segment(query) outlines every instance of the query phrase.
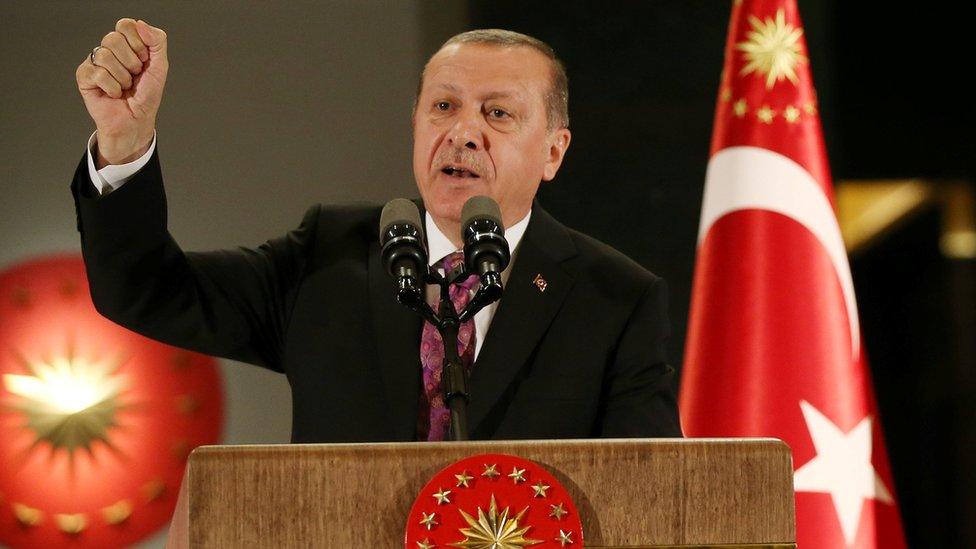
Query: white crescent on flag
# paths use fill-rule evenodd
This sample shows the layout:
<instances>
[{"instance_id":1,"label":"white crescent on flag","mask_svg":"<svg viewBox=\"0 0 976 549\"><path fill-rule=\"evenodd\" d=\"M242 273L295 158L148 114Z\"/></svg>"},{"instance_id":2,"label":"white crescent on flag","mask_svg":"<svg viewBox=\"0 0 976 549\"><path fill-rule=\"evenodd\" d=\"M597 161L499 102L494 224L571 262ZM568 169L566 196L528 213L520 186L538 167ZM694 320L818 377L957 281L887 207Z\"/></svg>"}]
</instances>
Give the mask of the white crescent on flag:
<instances>
[{"instance_id":1,"label":"white crescent on flag","mask_svg":"<svg viewBox=\"0 0 976 549\"><path fill-rule=\"evenodd\" d=\"M790 217L810 231L824 248L835 270L843 292L850 326L852 358L857 360L860 350L859 322L852 279L845 248L832 206L820 186L804 168L788 157L763 148L747 146L736 146L724 149L713 155L708 166L698 238L699 246L705 238L712 225L722 217L735 211L751 209L766 210Z\"/></svg>"}]
</instances>

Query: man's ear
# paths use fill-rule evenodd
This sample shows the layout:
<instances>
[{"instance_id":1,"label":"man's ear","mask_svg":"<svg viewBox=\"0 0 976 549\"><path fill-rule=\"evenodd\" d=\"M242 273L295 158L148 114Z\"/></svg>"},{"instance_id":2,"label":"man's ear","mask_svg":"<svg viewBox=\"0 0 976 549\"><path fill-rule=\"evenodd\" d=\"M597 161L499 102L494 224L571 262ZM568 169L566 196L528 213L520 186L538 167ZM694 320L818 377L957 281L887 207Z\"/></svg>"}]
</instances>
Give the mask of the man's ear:
<instances>
[{"instance_id":1,"label":"man's ear","mask_svg":"<svg viewBox=\"0 0 976 549\"><path fill-rule=\"evenodd\" d=\"M571 131L567 128L561 128L551 132L548 139L548 146L547 156L542 179L545 181L551 181L556 175L560 167L571 140Z\"/></svg>"}]
</instances>

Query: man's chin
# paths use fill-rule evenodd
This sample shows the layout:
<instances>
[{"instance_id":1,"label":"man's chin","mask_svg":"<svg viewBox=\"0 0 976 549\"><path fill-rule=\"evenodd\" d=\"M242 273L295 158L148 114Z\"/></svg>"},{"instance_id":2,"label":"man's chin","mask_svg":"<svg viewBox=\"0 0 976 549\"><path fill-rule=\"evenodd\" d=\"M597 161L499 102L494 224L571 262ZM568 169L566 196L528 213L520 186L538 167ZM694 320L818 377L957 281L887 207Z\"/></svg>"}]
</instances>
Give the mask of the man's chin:
<instances>
[{"instance_id":1,"label":"man's chin","mask_svg":"<svg viewBox=\"0 0 976 549\"><path fill-rule=\"evenodd\" d=\"M461 213L464 205L470 197L487 194L482 191L480 192L474 189L467 189L463 191L453 190L450 192L440 192L436 193L432 196L424 197L425 206L432 216L447 221L455 223L460 223Z\"/></svg>"},{"instance_id":2,"label":"man's chin","mask_svg":"<svg viewBox=\"0 0 976 549\"><path fill-rule=\"evenodd\" d=\"M450 200L434 200L432 201L425 201L425 207L430 214L436 219L447 221L454 223L460 223L460 216L464 201Z\"/></svg>"}]
</instances>

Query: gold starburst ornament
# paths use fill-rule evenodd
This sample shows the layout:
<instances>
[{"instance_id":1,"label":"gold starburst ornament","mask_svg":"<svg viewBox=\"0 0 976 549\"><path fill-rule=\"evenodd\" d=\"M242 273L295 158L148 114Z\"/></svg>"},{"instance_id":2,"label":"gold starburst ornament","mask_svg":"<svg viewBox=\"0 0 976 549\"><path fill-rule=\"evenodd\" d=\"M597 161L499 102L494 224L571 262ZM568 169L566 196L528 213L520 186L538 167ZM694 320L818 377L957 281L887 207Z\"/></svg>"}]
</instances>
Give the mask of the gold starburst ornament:
<instances>
[{"instance_id":1,"label":"gold starburst ornament","mask_svg":"<svg viewBox=\"0 0 976 549\"><path fill-rule=\"evenodd\" d=\"M799 82L796 68L799 64L807 62L807 58L803 55L800 40L804 31L786 22L784 10L779 9L775 17L762 20L754 16L748 17L752 30L746 33L746 41L737 44L736 48L744 53L746 64L740 72L742 76L754 73L765 77L766 89L772 89L775 84L786 78L795 85Z\"/></svg>"},{"instance_id":2,"label":"gold starburst ornament","mask_svg":"<svg viewBox=\"0 0 976 549\"><path fill-rule=\"evenodd\" d=\"M466 538L460 542L451 544L452 547L471 549L518 549L541 543L543 541L524 537L531 526L520 527L520 522L528 508L524 509L514 517L509 517L509 510L507 506L500 514L493 494L490 500L489 510L487 514L479 506L477 520L459 508L459 512L469 526L460 530Z\"/></svg>"},{"instance_id":3,"label":"gold starburst ornament","mask_svg":"<svg viewBox=\"0 0 976 549\"><path fill-rule=\"evenodd\" d=\"M47 441L54 450L66 450L70 456L79 449L91 450L93 443L100 442L110 445L109 430L117 424L117 412L125 406L119 399L127 386L126 378L116 373L124 361L104 362L87 361L75 356L70 352L47 361L20 361L30 375L4 374L3 381L6 390L15 397L8 403L10 408L20 411L26 418L26 427L33 432L36 444Z\"/></svg>"}]
</instances>

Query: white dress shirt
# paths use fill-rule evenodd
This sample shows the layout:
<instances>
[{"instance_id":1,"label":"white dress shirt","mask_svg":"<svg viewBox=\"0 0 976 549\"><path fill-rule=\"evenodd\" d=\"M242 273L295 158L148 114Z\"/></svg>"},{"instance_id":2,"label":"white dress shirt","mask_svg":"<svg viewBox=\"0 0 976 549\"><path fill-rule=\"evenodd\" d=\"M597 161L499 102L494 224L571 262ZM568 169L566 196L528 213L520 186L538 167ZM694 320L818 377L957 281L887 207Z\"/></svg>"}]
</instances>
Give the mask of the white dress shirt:
<instances>
[{"instance_id":1,"label":"white dress shirt","mask_svg":"<svg viewBox=\"0 0 976 549\"><path fill-rule=\"evenodd\" d=\"M425 228L427 236L429 261L429 266L437 269L440 274L444 274L441 265L443 258L452 253L460 250L443 234L434 221L428 211L425 218ZM531 211L521 220L505 230L505 236L510 248L512 255L511 261L502 274L503 285L507 283L519 244L528 224L531 215ZM495 302L485 307L474 316L475 330L475 348L474 361L478 356L499 302ZM437 286L427 286L427 301L435 303L439 300L439 290ZM469 292L473 295L477 287Z\"/></svg>"},{"instance_id":2,"label":"white dress shirt","mask_svg":"<svg viewBox=\"0 0 976 549\"><path fill-rule=\"evenodd\" d=\"M87 161L91 180L101 195L105 195L119 188L129 180L143 167L147 164L156 147L156 135L155 130L152 142L146 153L139 158L129 163L120 165L109 165L96 171L93 152L93 147L96 143L96 132L89 138ZM436 268L443 275L443 269L439 266L444 257L459 250L437 226L428 211L425 218L425 227L428 243L429 265ZM527 227L531 214L531 210L522 219L504 231L512 256L509 264L502 274L503 285L507 281L518 250L518 246ZM492 319L498 307L498 301L480 310L474 317L476 345L474 358L477 359L488 331ZM439 300L439 292L436 286L429 286L427 296L429 302Z\"/></svg>"}]
</instances>

